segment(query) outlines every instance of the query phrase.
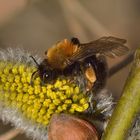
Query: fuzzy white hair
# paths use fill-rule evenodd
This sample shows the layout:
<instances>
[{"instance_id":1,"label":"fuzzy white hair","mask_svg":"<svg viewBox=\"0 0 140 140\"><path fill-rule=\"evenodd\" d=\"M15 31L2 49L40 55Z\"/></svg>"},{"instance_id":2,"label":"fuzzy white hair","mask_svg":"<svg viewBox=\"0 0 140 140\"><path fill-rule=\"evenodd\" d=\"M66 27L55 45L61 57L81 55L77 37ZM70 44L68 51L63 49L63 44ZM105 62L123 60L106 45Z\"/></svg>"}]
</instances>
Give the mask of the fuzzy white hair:
<instances>
[{"instance_id":1,"label":"fuzzy white hair","mask_svg":"<svg viewBox=\"0 0 140 140\"><path fill-rule=\"evenodd\" d=\"M140 140L140 115L138 115L135 120L135 122L133 126L132 127L132 128L129 133L128 136L127 140Z\"/></svg>"},{"instance_id":2,"label":"fuzzy white hair","mask_svg":"<svg viewBox=\"0 0 140 140\"><path fill-rule=\"evenodd\" d=\"M0 49L0 60L12 62L16 64L21 63L26 63L27 65L29 64L34 66L35 64L33 60L32 60L30 56L31 56L31 54L23 49L21 48L13 48L15 49L11 48L6 48L8 49ZM37 62L39 63L43 60L40 58L39 58L36 54L34 57Z\"/></svg>"}]
</instances>

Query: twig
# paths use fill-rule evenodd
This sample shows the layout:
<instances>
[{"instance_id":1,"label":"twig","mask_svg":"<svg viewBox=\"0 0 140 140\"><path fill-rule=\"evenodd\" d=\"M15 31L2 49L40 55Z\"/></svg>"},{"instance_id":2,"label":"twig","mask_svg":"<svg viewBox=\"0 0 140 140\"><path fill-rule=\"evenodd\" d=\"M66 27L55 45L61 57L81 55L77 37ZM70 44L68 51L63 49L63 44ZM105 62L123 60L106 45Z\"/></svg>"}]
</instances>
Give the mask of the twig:
<instances>
[{"instance_id":1,"label":"twig","mask_svg":"<svg viewBox=\"0 0 140 140\"><path fill-rule=\"evenodd\" d=\"M132 69L130 73L124 88L122 97L120 99L111 117L111 119L102 138L102 140L124 140L131 126L134 121L136 116L140 110L139 108L140 106L140 47L136 52L136 53L132 67Z\"/></svg>"},{"instance_id":2,"label":"twig","mask_svg":"<svg viewBox=\"0 0 140 140\"><path fill-rule=\"evenodd\" d=\"M109 70L109 74L108 77L110 78L111 77L115 74L121 70L133 61L134 57L134 52L131 52L127 57L118 64L117 63L114 67L113 65Z\"/></svg>"},{"instance_id":3,"label":"twig","mask_svg":"<svg viewBox=\"0 0 140 140\"><path fill-rule=\"evenodd\" d=\"M12 129L4 134L0 135L0 140L9 140L15 137L23 131L19 129L14 129L16 128Z\"/></svg>"},{"instance_id":4,"label":"twig","mask_svg":"<svg viewBox=\"0 0 140 140\"><path fill-rule=\"evenodd\" d=\"M94 16L93 18L93 15L84 8L80 2L79 0L79 2L75 0L67 1L69 0L60 0L61 4L62 6L62 4L66 6L67 10L69 10L73 16L74 16L86 25L89 29L94 35L96 34L98 36L108 35L112 34L97 20Z\"/></svg>"},{"instance_id":5,"label":"twig","mask_svg":"<svg viewBox=\"0 0 140 140\"><path fill-rule=\"evenodd\" d=\"M76 17L71 14L71 12L70 8L67 8L67 5L64 4L63 1L60 0L59 2L61 7L62 7L64 18L65 16L65 21L66 21L71 33L75 36L78 37L80 36L81 40L85 39L89 39L87 37L87 34L82 25Z\"/></svg>"}]
</instances>

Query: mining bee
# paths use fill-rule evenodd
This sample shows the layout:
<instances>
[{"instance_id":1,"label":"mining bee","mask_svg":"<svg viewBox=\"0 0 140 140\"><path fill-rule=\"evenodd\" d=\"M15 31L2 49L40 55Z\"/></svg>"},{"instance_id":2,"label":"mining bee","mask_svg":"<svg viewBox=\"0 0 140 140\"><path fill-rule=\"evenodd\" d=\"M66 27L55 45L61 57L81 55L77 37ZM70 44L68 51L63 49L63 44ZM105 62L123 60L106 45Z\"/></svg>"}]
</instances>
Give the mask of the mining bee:
<instances>
[{"instance_id":1,"label":"mining bee","mask_svg":"<svg viewBox=\"0 0 140 140\"><path fill-rule=\"evenodd\" d=\"M37 71L35 71L32 75L31 82L37 74L41 79L43 83L54 81L60 76L66 76L72 77L78 75L84 77L86 83L86 87L85 87L87 91L94 90L96 91L104 87L107 76L107 72L108 72L105 56L111 57L112 58L119 57L127 53L129 49L125 46L126 41L127 40L118 38L111 36L107 37L102 37L96 40L92 41L88 43L81 43L78 38L72 38L71 40L65 39L61 41L58 42L46 51L44 60L39 64L37 63L33 57L32 57L35 62L36 62L37 66Z\"/></svg>"}]
</instances>

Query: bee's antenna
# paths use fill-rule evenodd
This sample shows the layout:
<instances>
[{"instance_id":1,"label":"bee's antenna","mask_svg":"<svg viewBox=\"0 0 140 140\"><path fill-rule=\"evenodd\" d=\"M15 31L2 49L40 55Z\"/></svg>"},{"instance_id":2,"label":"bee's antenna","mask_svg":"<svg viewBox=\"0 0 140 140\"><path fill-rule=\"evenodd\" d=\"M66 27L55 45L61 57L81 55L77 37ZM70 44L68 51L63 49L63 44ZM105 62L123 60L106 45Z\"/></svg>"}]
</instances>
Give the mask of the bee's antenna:
<instances>
[{"instance_id":1,"label":"bee's antenna","mask_svg":"<svg viewBox=\"0 0 140 140\"><path fill-rule=\"evenodd\" d=\"M36 64L39 68L39 65L33 56L30 56Z\"/></svg>"}]
</instances>

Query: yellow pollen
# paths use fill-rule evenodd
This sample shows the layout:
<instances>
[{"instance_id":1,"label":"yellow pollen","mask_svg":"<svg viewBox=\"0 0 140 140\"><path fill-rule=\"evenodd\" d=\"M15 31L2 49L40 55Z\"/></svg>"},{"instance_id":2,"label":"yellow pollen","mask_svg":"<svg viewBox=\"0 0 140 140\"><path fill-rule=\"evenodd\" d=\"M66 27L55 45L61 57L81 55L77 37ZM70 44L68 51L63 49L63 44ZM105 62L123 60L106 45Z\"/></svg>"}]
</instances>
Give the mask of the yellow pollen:
<instances>
[{"instance_id":1,"label":"yellow pollen","mask_svg":"<svg viewBox=\"0 0 140 140\"><path fill-rule=\"evenodd\" d=\"M88 100L89 100L87 96L83 93L77 85L73 83L71 83L67 80L58 78L53 84L47 84L43 85L41 84L41 80L39 76L33 80L33 85L30 84L32 73L37 70L36 69L35 67L23 63L19 64L8 62L2 61L1 59L0 64L0 101L2 101L6 104L3 105L13 108L17 108L24 116L26 118L32 121L33 122L38 123L41 125L47 126L52 115L52 114L57 113L79 113L83 112L88 109L89 105Z\"/></svg>"}]
</instances>

